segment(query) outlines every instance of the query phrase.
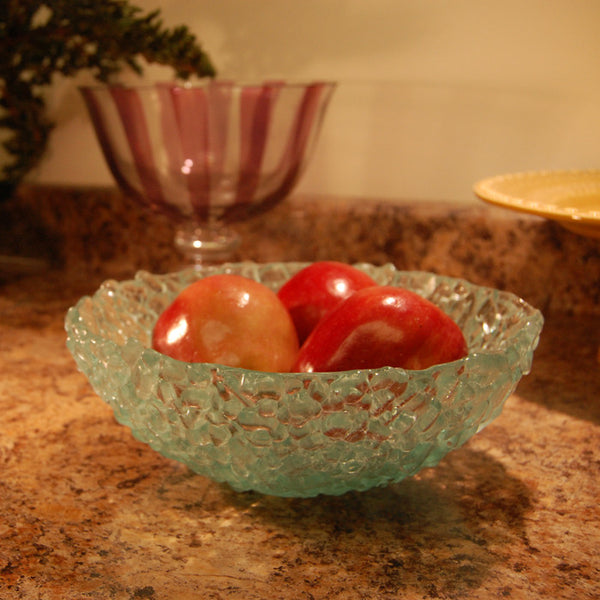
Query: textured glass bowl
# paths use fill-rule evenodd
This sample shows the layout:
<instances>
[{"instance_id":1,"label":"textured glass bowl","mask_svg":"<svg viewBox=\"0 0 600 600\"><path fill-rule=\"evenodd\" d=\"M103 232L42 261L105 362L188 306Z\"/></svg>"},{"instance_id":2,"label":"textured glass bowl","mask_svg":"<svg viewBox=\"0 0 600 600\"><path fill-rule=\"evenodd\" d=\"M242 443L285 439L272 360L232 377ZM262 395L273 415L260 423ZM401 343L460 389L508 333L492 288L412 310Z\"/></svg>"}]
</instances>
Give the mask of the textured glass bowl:
<instances>
[{"instance_id":1,"label":"textured glass bowl","mask_svg":"<svg viewBox=\"0 0 600 600\"><path fill-rule=\"evenodd\" d=\"M296 497L343 493L399 481L423 468L436 465L445 454L458 447L498 416L504 403L529 368L544 320L540 312L510 293L471 284L467 281L421 272L399 272L392 266L357 265L381 283L407 287L432 300L451 316L464 331L470 350L469 357L416 372L391 367L334 373L284 374L259 372L210 364L187 364L162 355L150 348L151 331L159 314L183 288L199 277L218 272L231 272L254 278L275 290L306 263L239 263L162 275L139 272L133 281L106 281L92 297L84 297L66 314L67 346L96 392L113 408L116 419L155 450L216 481L229 483L236 491L253 490L267 494Z\"/></svg>"}]
</instances>

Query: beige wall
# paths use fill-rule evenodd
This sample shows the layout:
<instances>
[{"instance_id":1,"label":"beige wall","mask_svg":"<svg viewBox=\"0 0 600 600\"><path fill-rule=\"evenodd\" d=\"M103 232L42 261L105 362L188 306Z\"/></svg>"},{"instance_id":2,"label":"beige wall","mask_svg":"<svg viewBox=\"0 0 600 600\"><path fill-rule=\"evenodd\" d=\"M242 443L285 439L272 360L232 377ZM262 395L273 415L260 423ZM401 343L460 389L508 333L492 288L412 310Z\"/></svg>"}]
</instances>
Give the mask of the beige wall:
<instances>
[{"instance_id":1,"label":"beige wall","mask_svg":"<svg viewBox=\"0 0 600 600\"><path fill-rule=\"evenodd\" d=\"M222 76L249 79L279 77L294 79L332 79L339 82L315 157L300 186L301 191L338 195L475 202L471 190L472 182L492 174L530 169L599 167L600 155L600 2L591 0L305 0L139 0L135 3L147 9L161 7L167 24L187 23L212 55ZM59 122L45 163L31 178L40 182L111 183L72 80L54 85L50 97L51 114ZM165 77L163 70L150 70L149 77Z\"/></svg>"}]
</instances>

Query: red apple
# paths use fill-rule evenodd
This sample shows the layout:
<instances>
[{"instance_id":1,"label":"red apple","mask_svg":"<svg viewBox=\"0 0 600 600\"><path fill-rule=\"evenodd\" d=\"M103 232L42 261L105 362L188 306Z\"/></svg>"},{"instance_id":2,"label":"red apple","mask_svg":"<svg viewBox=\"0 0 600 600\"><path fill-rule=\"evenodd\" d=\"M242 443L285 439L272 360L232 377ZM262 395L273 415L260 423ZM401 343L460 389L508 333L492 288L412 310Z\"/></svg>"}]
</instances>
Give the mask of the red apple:
<instances>
[{"instance_id":1,"label":"red apple","mask_svg":"<svg viewBox=\"0 0 600 600\"><path fill-rule=\"evenodd\" d=\"M364 272L350 265L334 261L318 261L304 268L291 277L280 289L278 293L279 298L288 309L296 327L300 344L302 344L319 321L341 302L358 290L378 284Z\"/></svg>"},{"instance_id":2,"label":"red apple","mask_svg":"<svg viewBox=\"0 0 600 600\"><path fill-rule=\"evenodd\" d=\"M297 355L298 343L294 325L288 312L275 293L263 284L242 276L227 274L219 274L200 279L184 289L160 316L153 330L152 344L154 349L173 358L188 362L205 362L270 372L289 371Z\"/></svg>"},{"instance_id":3,"label":"red apple","mask_svg":"<svg viewBox=\"0 0 600 600\"><path fill-rule=\"evenodd\" d=\"M469 350L461 330L439 307L412 291L390 286L379 286L358 290L322 319L302 346L292 370L297 372L338 371L389 366L411 369L423 369L433 365L451 361L464 357Z\"/></svg>"}]
</instances>

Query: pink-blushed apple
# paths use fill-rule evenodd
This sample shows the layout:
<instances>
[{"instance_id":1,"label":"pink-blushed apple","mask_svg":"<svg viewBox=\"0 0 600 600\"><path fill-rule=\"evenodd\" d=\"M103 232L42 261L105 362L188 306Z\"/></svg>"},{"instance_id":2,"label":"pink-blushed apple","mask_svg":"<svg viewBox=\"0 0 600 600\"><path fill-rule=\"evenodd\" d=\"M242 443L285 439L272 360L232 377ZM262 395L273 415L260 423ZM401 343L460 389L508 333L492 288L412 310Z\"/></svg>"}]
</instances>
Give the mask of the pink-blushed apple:
<instances>
[{"instance_id":1,"label":"pink-blushed apple","mask_svg":"<svg viewBox=\"0 0 600 600\"><path fill-rule=\"evenodd\" d=\"M295 327L287 310L275 293L262 283L242 276L230 274L217 274L200 279L184 289L158 318L153 330L152 345L155 350L182 361L213 363L268 372L280 372L289 371L297 355L298 343Z\"/></svg>"}]
</instances>

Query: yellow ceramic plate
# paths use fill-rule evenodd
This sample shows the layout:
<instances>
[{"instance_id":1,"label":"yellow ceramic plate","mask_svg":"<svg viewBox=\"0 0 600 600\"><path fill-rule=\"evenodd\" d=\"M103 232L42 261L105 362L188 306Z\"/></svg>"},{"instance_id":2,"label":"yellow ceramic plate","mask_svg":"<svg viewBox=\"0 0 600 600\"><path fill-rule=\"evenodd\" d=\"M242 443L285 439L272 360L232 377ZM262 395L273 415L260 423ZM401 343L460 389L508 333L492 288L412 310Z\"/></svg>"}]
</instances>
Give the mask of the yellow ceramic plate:
<instances>
[{"instance_id":1,"label":"yellow ceramic plate","mask_svg":"<svg viewBox=\"0 0 600 600\"><path fill-rule=\"evenodd\" d=\"M555 220L571 231L590 237L600 239L600 169L595 170L574 170L527 172L496 176L476 183L474 187L475 194L484 201L506 208L540 216Z\"/></svg>"}]
</instances>

